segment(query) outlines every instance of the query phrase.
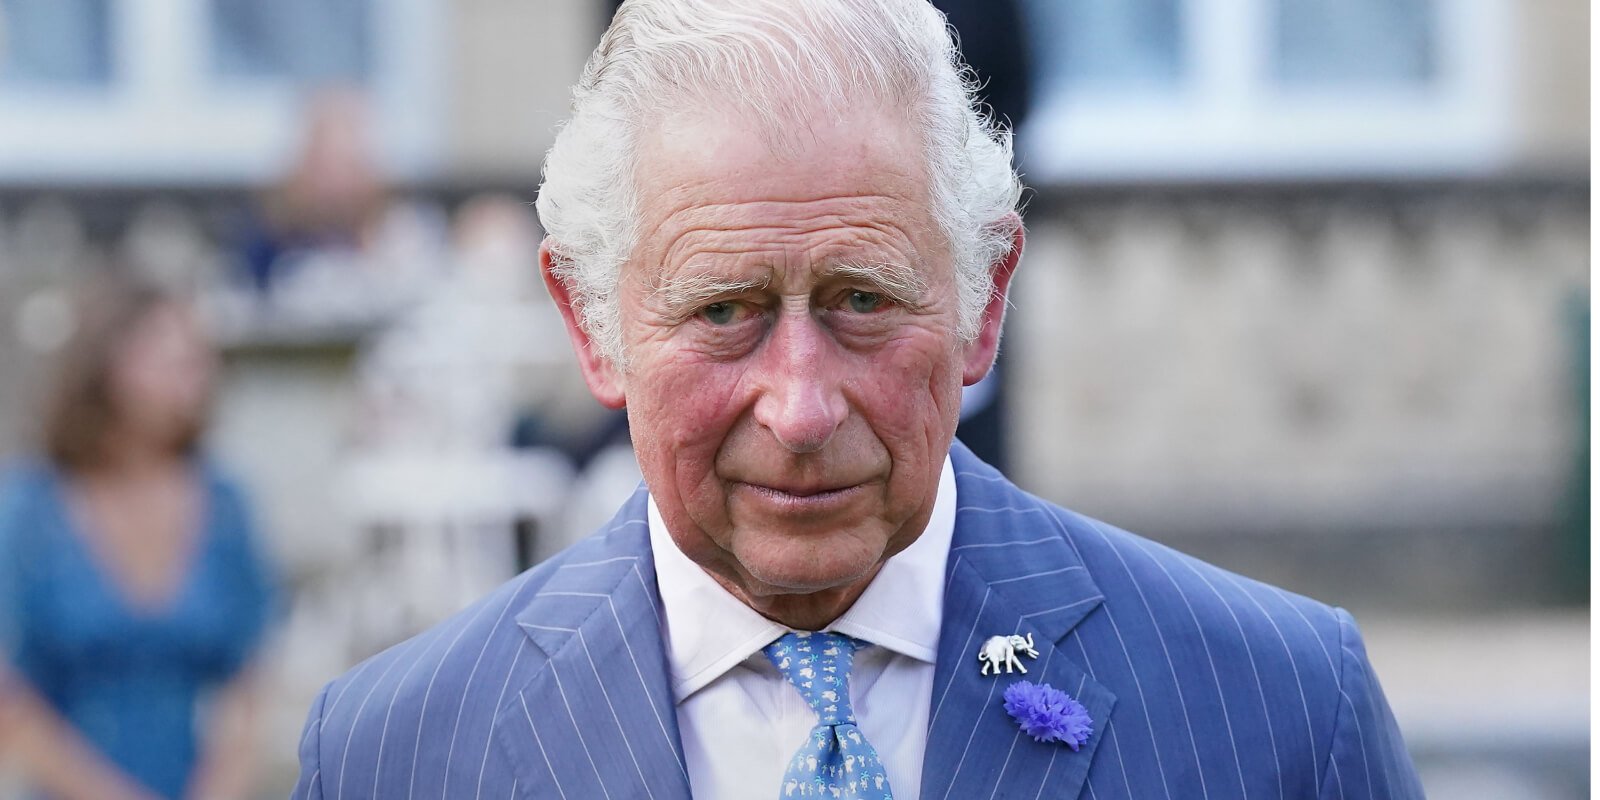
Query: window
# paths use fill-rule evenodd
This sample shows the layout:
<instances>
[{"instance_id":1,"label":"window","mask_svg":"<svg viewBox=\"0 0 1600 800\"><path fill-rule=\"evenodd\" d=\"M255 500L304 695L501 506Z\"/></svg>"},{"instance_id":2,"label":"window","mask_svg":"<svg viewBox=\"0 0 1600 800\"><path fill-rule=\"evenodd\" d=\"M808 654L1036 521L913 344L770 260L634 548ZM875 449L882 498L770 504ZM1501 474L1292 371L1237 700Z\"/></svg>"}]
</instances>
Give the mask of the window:
<instances>
[{"instance_id":1,"label":"window","mask_svg":"<svg viewBox=\"0 0 1600 800\"><path fill-rule=\"evenodd\" d=\"M338 83L365 83L371 70L371 8L368 0L210 0L209 41L213 69L220 77L288 81L299 84Z\"/></svg>"},{"instance_id":2,"label":"window","mask_svg":"<svg viewBox=\"0 0 1600 800\"><path fill-rule=\"evenodd\" d=\"M1429 0L1275 0L1273 78L1285 85L1424 85L1435 79L1434 58L1438 33Z\"/></svg>"},{"instance_id":3,"label":"window","mask_svg":"<svg viewBox=\"0 0 1600 800\"><path fill-rule=\"evenodd\" d=\"M1515 145L1512 86L1516 0L1025 0L1037 77L1034 112L1020 131L1022 164L1035 183L1062 181L1329 179L1343 176L1425 178L1482 173L1506 164Z\"/></svg>"},{"instance_id":4,"label":"window","mask_svg":"<svg viewBox=\"0 0 1600 800\"><path fill-rule=\"evenodd\" d=\"M112 56L108 0L0 0L0 71L0 86L75 88L100 88L110 83Z\"/></svg>"},{"instance_id":5,"label":"window","mask_svg":"<svg viewBox=\"0 0 1600 800\"><path fill-rule=\"evenodd\" d=\"M0 0L0 71L0 181L201 183L268 180L301 138L307 90L324 83L359 83L367 93L379 162L399 180L415 179L435 169L443 153L445 46L443 18L450 4L443 0L127 0Z\"/></svg>"},{"instance_id":6,"label":"window","mask_svg":"<svg viewBox=\"0 0 1600 800\"><path fill-rule=\"evenodd\" d=\"M1037 38L1033 45L1034 51L1055 56L1041 62L1043 82L1073 87L1169 87L1179 79L1183 45L1178 0L1028 0L1025 11L1035 24L1029 27Z\"/></svg>"}]
</instances>

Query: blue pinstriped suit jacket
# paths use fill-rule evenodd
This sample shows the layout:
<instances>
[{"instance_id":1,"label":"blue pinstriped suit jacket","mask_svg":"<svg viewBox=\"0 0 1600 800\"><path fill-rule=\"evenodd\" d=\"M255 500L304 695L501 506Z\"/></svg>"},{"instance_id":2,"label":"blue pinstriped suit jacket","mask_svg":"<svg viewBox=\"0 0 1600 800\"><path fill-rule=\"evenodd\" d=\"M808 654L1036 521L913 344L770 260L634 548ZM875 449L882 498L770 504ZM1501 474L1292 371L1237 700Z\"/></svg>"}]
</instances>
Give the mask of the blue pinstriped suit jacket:
<instances>
[{"instance_id":1,"label":"blue pinstriped suit jacket","mask_svg":"<svg viewBox=\"0 0 1600 800\"><path fill-rule=\"evenodd\" d=\"M923 778L924 798L1350 798L1421 798L1422 791L1349 614L1232 574L1025 494L957 443L952 450L958 501ZM303 735L297 798L683 798L690 797L658 624L657 598L642 489L627 502L608 529L522 575L444 624L370 659L328 685L315 700ZM985 636L1009 632L1033 633L1039 654L1026 675L1074 694L1095 720L1092 736L1079 752L1023 736L1001 708L1003 687L1022 676L981 676L975 652Z\"/></svg>"}]
</instances>

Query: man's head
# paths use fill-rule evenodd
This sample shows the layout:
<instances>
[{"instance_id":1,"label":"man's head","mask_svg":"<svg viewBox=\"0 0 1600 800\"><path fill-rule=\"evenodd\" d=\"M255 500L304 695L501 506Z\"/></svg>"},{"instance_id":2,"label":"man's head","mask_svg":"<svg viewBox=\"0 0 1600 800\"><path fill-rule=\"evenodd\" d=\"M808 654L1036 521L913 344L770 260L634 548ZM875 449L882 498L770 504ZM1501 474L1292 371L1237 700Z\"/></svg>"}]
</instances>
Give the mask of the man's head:
<instances>
[{"instance_id":1,"label":"man's head","mask_svg":"<svg viewBox=\"0 0 1600 800\"><path fill-rule=\"evenodd\" d=\"M538 210L549 233L543 254L547 282L566 312L588 383L602 403L627 409L642 470L673 539L683 551L756 609L792 624L818 626L845 610L885 560L919 536L931 513L939 471L957 422L960 388L986 374L997 346L1006 288L1022 245L1008 139L976 111L941 16L923 0L630 0L619 12L575 90L574 115L549 154Z\"/></svg>"}]
</instances>

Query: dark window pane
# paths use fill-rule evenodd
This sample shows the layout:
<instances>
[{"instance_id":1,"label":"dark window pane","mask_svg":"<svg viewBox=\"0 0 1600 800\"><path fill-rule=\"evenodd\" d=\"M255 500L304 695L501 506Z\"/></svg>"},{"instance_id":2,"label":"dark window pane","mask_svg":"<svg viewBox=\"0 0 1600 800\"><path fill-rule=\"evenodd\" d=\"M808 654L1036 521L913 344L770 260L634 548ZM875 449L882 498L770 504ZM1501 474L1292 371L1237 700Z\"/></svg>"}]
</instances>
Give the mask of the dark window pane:
<instances>
[{"instance_id":1,"label":"dark window pane","mask_svg":"<svg viewBox=\"0 0 1600 800\"><path fill-rule=\"evenodd\" d=\"M103 87L111 80L111 28L109 0L0 0L0 70L0 84Z\"/></svg>"},{"instance_id":2,"label":"dark window pane","mask_svg":"<svg viewBox=\"0 0 1600 800\"><path fill-rule=\"evenodd\" d=\"M1425 83L1434 77L1436 66L1436 18L1431 0L1276 0L1276 31L1273 64L1274 78L1282 83L1299 86L1388 85L1411 85Z\"/></svg>"},{"instance_id":3,"label":"dark window pane","mask_svg":"<svg viewBox=\"0 0 1600 800\"><path fill-rule=\"evenodd\" d=\"M1143 86L1168 87L1178 82L1183 54L1182 20L1178 0L1028 0L1027 9L1031 22L1037 67L1044 82L1071 87L1129 88Z\"/></svg>"},{"instance_id":4,"label":"dark window pane","mask_svg":"<svg viewBox=\"0 0 1600 800\"><path fill-rule=\"evenodd\" d=\"M335 82L365 82L371 70L371 0L210 0L210 44L214 69L221 77L283 80L303 84Z\"/></svg>"}]
</instances>

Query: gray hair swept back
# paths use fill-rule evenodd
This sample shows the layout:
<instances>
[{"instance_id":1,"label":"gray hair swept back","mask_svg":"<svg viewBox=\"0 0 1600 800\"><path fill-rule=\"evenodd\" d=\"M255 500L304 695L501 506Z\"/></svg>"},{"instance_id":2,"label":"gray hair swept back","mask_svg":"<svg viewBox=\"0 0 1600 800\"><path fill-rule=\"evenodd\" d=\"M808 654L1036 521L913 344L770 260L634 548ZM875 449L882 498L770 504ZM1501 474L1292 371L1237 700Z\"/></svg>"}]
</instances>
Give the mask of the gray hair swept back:
<instances>
[{"instance_id":1,"label":"gray hair swept back","mask_svg":"<svg viewBox=\"0 0 1600 800\"><path fill-rule=\"evenodd\" d=\"M736 104L765 123L766 130L782 130L784 104L800 91L836 105L866 96L905 110L923 136L933 217L949 243L955 269L961 338L975 338L992 288L988 267L1011 249L1013 231L1003 223L1018 203L1022 185L1011 164L1011 135L987 115L975 100L976 81L962 61L942 14L925 0L626 0L574 86L572 113L547 155L536 208L552 243L553 271L571 293L581 323L603 356L621 367L624 361L617 290L622 268L634 248L639 204L633 175L635 146L640 132L667 111L691 99Z\"/></svg>"}]
</instances>

